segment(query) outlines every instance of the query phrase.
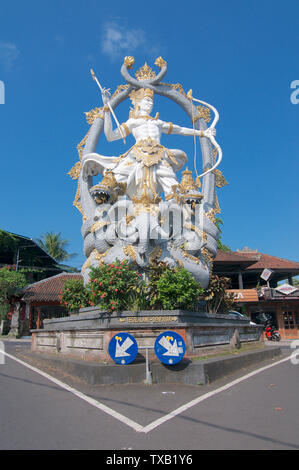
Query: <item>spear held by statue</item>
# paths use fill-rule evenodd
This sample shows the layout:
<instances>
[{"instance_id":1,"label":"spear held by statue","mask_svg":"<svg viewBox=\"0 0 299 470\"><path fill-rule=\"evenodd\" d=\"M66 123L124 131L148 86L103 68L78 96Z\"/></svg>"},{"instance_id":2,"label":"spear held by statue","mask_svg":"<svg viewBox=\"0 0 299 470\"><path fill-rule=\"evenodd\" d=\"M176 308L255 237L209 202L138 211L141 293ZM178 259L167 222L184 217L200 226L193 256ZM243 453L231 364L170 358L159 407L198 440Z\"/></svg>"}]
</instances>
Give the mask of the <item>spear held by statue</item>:
<instances>
[{"instance_id":1,"label":"spear held by statue","mask_svg":"<svg viewBox=\"0 0 299 470\"><path fill-rule=\"evenodd\" d=\"M121 136L124 142L125 143L126 143L125 136L123 130L122 130L120 125L110 104L110 101L107 101L107 105L116 123ZM104 89L101 85L94 72L93 69L90 69L91 74L93 79L97 84L101 91L102 95L106 95L110 94L109 91L109 90Z\"/></svg>"}]
</instances>

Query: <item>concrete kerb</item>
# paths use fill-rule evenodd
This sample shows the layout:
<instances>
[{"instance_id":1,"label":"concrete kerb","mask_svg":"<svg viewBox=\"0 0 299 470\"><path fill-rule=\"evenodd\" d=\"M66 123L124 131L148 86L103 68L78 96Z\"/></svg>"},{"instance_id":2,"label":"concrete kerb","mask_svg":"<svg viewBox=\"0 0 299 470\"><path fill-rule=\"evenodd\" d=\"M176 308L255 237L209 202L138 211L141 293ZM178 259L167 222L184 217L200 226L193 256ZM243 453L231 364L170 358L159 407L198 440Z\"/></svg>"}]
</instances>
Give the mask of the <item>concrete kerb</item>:
<instances>
[{"instance_id":1,"label":"concrete kerb","mask_svg":"<svg viewBox=\"0 0 299 470\"><path fill-rule=\"evenodd\" d=\"M32 341L31 337L21 337L13 336L3 335L1 336L0 334L0 340L6 342L10 342L27 343L31 343Z\"/></svg>"},{"instance_id":2,"label":"concrete kerb","mask_svg":"<svg viewBox=\"0 0 299 470\"><path fill-rule=\"evenodd\" d=\"M243 368L280 356L281 352L280 346L256 351L245 352L241 352L236 355L200 360L190 360L185 358L179 363L173 366L169 366L156 362L151 363L150 367L153 383L179 383L189 385L205 385L238 371ZM69 358L51 356L43 353L35 353L33 357L46 366L49 366L83 380L91 385L104 385L138 383L144 383L146 377L145 363L133 363L125 366L114 364L99 364L92 362Z\"/></svg>"}]
</instances>

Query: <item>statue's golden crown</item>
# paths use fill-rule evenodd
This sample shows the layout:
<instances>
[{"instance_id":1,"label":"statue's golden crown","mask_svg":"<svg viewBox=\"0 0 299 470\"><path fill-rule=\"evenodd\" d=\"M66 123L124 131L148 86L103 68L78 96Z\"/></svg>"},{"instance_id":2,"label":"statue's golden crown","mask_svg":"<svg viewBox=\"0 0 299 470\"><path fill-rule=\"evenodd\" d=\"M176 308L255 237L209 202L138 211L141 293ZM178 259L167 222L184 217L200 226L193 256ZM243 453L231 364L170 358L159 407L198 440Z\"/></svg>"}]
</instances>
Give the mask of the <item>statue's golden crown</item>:
<instances>
[{"instance_id":1,"label":"statue's golden crown","mask_svg":"<svg viewBox=\"0 0 299 470\"><path fill-rule=\"evenodd\" d=\"M130 95L130 98L134 106L141 100L146 97L153 99L154 93L152 89L144 87L137 90L133 90ZM146 62L135 74L136 78L140 81L152 79L156 77L156 73L152 69ZM130 56L125 56L124 63L128 69L132 68L135 62L134 57ZM154 63L161 69L166 63L162 57L158 57Z\"/></svg>"},{"instance_id":2,"label":"statue's golden crown","mask_svg":"<svg viewBox=\"0 0 299 470\"><path fill-rule=\"evenodd\" d=\"M138 80L142 80L151 79L155 77L156 75L156 73L145 63L136 73L135 75Z\"/></svg>"},{"instance_id":3,"label":"statue's golden crown","mask_svg":"<svg viewBox=\"0 0 299 470\"><path fill-rule=\"evenodd\" d=\"M148 88L141 88L141 89L133 91L130 95L130 97L134 105L139 101L146 97L150 97L152 100L154 95L154 91ZM145 63L135 74L136 78L140 81L154 78L157 74Z\"/></svg>"}]
</instances>

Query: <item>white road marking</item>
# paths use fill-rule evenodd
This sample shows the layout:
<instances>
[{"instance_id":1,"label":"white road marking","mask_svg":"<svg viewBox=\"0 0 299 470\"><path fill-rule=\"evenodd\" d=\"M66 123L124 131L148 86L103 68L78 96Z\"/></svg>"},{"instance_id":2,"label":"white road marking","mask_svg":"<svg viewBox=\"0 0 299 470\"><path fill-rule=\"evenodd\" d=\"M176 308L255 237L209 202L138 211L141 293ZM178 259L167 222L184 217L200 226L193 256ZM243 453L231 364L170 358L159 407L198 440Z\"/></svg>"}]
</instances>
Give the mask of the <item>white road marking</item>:
<instances>
[{"instance_id":1,"label":"white road marking","mask_svg":"<svg viewBox=\"0 0 299 470\"><path fill-rule=\"evenodd\" d=\"M292 356L289 356L272 364L265 366L234 380L223 386L200 396L162 417L145 426L139 424L90 397L46 373L11 355L5 352L0 350L1 353L42 376L69 392L93 406L132 428L137 432L148 433L167 421L175 417L203 401L244 381L257 374L291 359Z\"/></svg>"},{"instance_id":2,"label":"white road marking","mask_svg":"<svg viewBox=\"0 0 299 470\"><path fill-rule=\"evenodd\" d=\"M146 433L151 431L165 422L171 419L184 412L190 408L207 399L238 384L259 373L265 370L275 366L289 360L291 356L286 358L269 365L265 366L243 376L225 385L203 395L189 402L166 415L160 418L148 425L144 427L141 432Z\"/></svg>"},{"instance_id":3,"label":"white road marking","mask_svg":"<svg viewBox=\"0 0 299 470\"><path fill-rule=\"evenodd\" d=\"M57 379L48 374L9 354L5 352L1 351L6 356L14 360L24 366L35 372L59 386L65 390L80 398L88 403L93 406L104 412L132 428L137 432L141 432L144 427L130 419L117 412L94 399L90 397Z\"/></svg>"}]
</instances>

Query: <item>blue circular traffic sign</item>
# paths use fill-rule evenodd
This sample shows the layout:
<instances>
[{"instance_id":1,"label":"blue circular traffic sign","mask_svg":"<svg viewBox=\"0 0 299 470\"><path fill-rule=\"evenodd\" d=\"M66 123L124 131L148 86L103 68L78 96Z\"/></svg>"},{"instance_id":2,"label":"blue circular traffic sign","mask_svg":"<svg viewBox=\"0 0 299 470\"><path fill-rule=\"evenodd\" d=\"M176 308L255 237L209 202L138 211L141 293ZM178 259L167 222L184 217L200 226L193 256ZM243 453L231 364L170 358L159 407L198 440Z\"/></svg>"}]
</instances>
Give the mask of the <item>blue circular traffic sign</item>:
<instances>
[{"instance_id":1,"label":"blue circular traffic sign","mask_svg":"<svg viewBox=\"0 0 299 470\"><path fill-rule=\"evenodd\" d=\"M178 333L171 331L167 331L162 333L156 338L155 345L155 353L158 358L161 362L165 364L172 365L176 364L181 361L185 354L186 349L184 340Z\"/></svg>"},{"instance_id":2,"label":"blue circular traffic sign","mask_svg":"<svg viewBox=\"0 0 299 470\"><path fill-rule=\"evenodd\" d=\"M138 353L138 346L136 341L134 337L128 333L118 333L110 340L108 348L109 353L111 358L118 364L126 365L134 361Z\"/></svg>"}]
</instances>

